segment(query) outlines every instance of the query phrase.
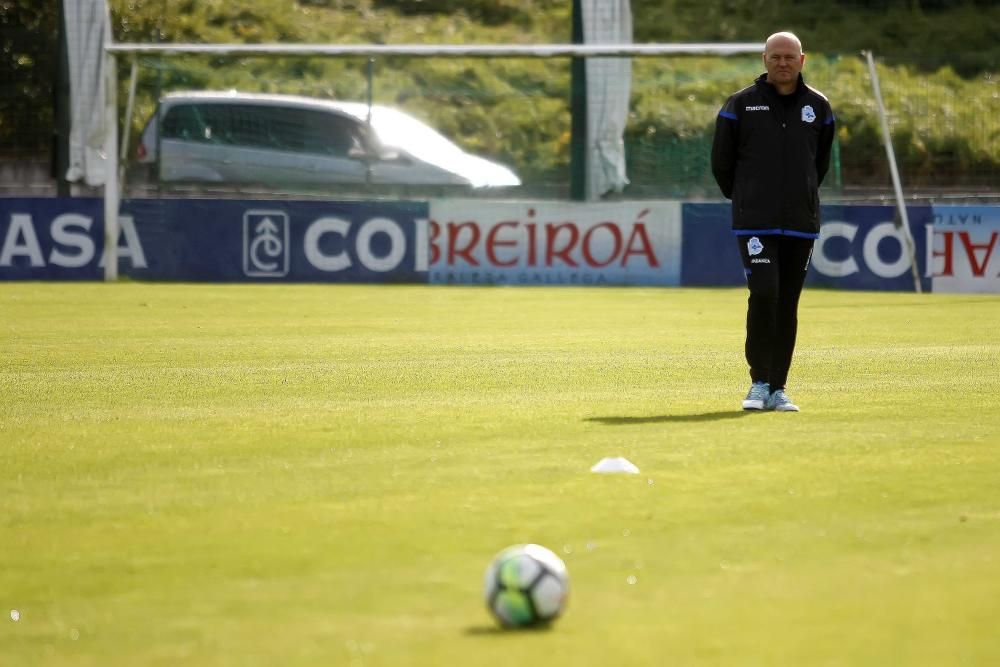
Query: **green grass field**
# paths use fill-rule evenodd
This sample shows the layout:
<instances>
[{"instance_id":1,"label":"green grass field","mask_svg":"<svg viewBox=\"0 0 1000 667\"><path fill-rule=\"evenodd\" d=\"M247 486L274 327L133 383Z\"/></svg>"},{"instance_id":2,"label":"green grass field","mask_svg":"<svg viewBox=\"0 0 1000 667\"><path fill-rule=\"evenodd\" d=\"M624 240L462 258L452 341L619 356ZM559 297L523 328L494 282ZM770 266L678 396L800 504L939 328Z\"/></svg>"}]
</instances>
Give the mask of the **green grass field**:
<instances>
[{"instance_id":1,"label":"green grass field","mask_svg":"<svg viewBox=\"0 0 1000 667\"><path fill-rule=\"evenodd\" d=\"M0 291L0 662L11 666L342 665L346 667L504 665L998 665L1000 649L1000 298L993 296L805 291L789 393L804 409L800 414L745 414L738 408L749 383L742 356L745 289L726 290L5 283ZM506 545L531 541L548 546L565 558L573 582L566 614L547 632L500 632L481 603L482 574L491 557ZM595 475L588 469L604 456L625 456L642 470L640 475Z\"/></svg>"}]
</instances>

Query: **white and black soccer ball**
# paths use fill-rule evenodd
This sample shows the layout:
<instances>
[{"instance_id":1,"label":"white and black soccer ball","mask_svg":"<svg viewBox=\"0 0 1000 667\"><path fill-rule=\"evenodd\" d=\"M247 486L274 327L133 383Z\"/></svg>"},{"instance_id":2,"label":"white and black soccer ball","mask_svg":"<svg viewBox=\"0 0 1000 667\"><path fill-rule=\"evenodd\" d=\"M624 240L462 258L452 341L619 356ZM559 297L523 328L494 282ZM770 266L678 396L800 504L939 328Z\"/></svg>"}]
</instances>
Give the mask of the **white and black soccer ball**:
<instances>
[{"instance_id":1,"label":"white and black soccer ball","mask_svg":"<svg viewBox=\"0 0 1000 667\"><path fill-rule=\"evenodd\" d=\"M564 562L550 550L535 543L507 547L495 557L486 570L484 593L488 609L502 626L511 628L536 626L550 623L562 613L567 600L569 589L568 573Z\"/></svg>"}]
</instances>

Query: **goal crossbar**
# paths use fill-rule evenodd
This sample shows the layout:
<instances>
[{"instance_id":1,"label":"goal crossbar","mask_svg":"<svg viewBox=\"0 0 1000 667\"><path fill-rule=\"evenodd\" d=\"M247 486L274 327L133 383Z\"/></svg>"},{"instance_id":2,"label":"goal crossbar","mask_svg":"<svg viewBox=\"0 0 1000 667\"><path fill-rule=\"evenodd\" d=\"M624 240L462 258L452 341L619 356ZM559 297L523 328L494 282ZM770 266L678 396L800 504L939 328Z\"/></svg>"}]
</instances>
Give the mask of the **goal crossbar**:
<instances>
[{"instance_id":1,"label":"goal crossbar","mask_svg":"<svg viewBox=\"0 0 1000 667\"><path fill-rule=\"evenodd\" d=\"M110 43L104 47L111 55L150 55L169 56L178 55L263 56L405 56L428 57L440 56L489 57L522 57L541 58L564 57L652 57L669 55L732 55L764 52L764 43L698 43L676 44L596 44L586 45L564 44L516 45L425 45L421 44L399 45L357 44L219 44L174 43L170 44Z\"/></svg>"}]
</instances>

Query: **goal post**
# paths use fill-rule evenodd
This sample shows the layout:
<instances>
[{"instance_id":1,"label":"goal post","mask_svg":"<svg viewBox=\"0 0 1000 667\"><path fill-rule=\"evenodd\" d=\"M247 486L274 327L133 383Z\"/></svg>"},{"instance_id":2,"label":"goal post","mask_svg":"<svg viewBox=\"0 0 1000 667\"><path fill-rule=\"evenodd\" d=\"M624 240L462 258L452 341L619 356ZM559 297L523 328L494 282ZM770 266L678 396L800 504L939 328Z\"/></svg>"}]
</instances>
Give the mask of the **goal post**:
<instances>
[{"instance_id":1,"label":"goal post","mask_svg":"<svg viewBox=\"0 0 1000 667\"><path fill-rule=\"evenodd\" d=\"M108 171L108 185L105 189L106 230L117 239L119 199L124 190L126 151L133 120L131 116L136 96L136 71L138 62L175 63L186 58L217 62L221 59L232 61L280 59L326 60L365 59L368 64L367 102L371 104L371 63L377 59L381 62L397 62L401 59L449 59L455 62L482 59L539 59L569 63L576 59L599 58L631 58L660 59L678 56L723 57L763 53L763 43L624 44L452 45L385 45L367 44L347 45L313 44L180 44L109 43L104 47L111 63L112 78L117 78L118 60L127 61L131 71L125 119L120 118L116 84L109 86L108 116L109 127L120 128L124 143L118 147L118 133L110 137L106 156L115 162ZM114 280L117 275L117 262L105 260L105 279ZM571 90L567 87L563 93L568 110ZM722 104L720 98L712 104Z\"/></svg>"},{"instance_id":2,"label":"goal post","mask_svg":"<svg viewBox=\"0 0 1000 667\"><path fill-rule=\"evenodd\" d=\"M117 60L112 56L108 60L105 70L105 97L106 131L104 148L106 163L104 190L104 239L103 256L105 281L116 281L118 277L118 258L117 254L119 230L120 192L118 150L117 70Z\"/></svg>"}]
</instances>

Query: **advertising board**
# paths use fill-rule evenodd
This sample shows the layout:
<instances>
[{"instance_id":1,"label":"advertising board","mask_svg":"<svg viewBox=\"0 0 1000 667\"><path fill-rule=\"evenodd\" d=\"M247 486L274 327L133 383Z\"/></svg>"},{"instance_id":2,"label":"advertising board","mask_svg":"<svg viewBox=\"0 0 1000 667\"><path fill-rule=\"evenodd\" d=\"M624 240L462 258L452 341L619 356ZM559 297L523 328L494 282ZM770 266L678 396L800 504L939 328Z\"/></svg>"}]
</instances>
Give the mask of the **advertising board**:
<instances>
[{"instance_id":1,"label":"advertising board","mask_svg":"<svg viewBox=\"0 0 1000 667\"><path fill-rule=\"evenodd\" d=\"M117 248L120 275L141 279L189 281L312 282L429 282L434 284L732 286L746 284L726 204L661 201L593 202L451 200L349 202L276 200L142 199L123 201ZM103 280L103 201L95 198L0 198L0 280ZM911 254L893 206L823 206L821 232L814 248L807 285L844 289L913 291ZM1000 206L915 206L907 208L920 283L924 291L1000 293Z\"/></svg>"},{"instance_id":2,"label":"advertising board","mask_svg":"<svg viewBox=\"0 0 1000 667\"><path fill-rule=\"evenodd\" d=\"M931 278L934 292L981 293L1000 293L1000 207L972 206L934 206L933 211L933 223L925 226L927 275Z\"/></svg>"},{"instance_id":3,"label":"advertising board","mask_svg":"<svg viewBox=\"0 0 1000 667\"><path fill-rule=\"evenodd\" d=\"M813 251L807 285L846 289L914 291L914 282L911 259L904 232L895 223L895 208L890 206L853 206L823 206L822 211L823 222ZM693 286L741 285L745 283L736 241L731 230L730 206L726 204L683 204L682 284ZM923 229L932 222L932 211L929 206L907 208L922 289L931 290L931 279L925 272L927 240Z\"/></svg>"},{"instance_id":4,"label":"advertising board","mask_svg":"<svg viewBox=\"0 0 1000 667\"><path fill-rule=\"evenodd\" d=\"M610 202L588 203L545 202L487 202L472 200L439 200L430 203L430 283L439 284L555 285L678 285L680 281L680 204L676 202Z\"/></svg>"},{"instance_id":5,"label":"advertising board","mask_svg":"<svg viewBox=\"0 0 1000 667\"><path fill-rule=\"evenodd\" d=\"M139 279L194 281L425 282L427 273L427 204L420 202L373 202L263 201L164 199L123 201L118 246L120 273ZM76 279L97 280L102 279L103 203L96 199L2 199L0 203L0 279Z\"/></svg>"}]
</instances>

